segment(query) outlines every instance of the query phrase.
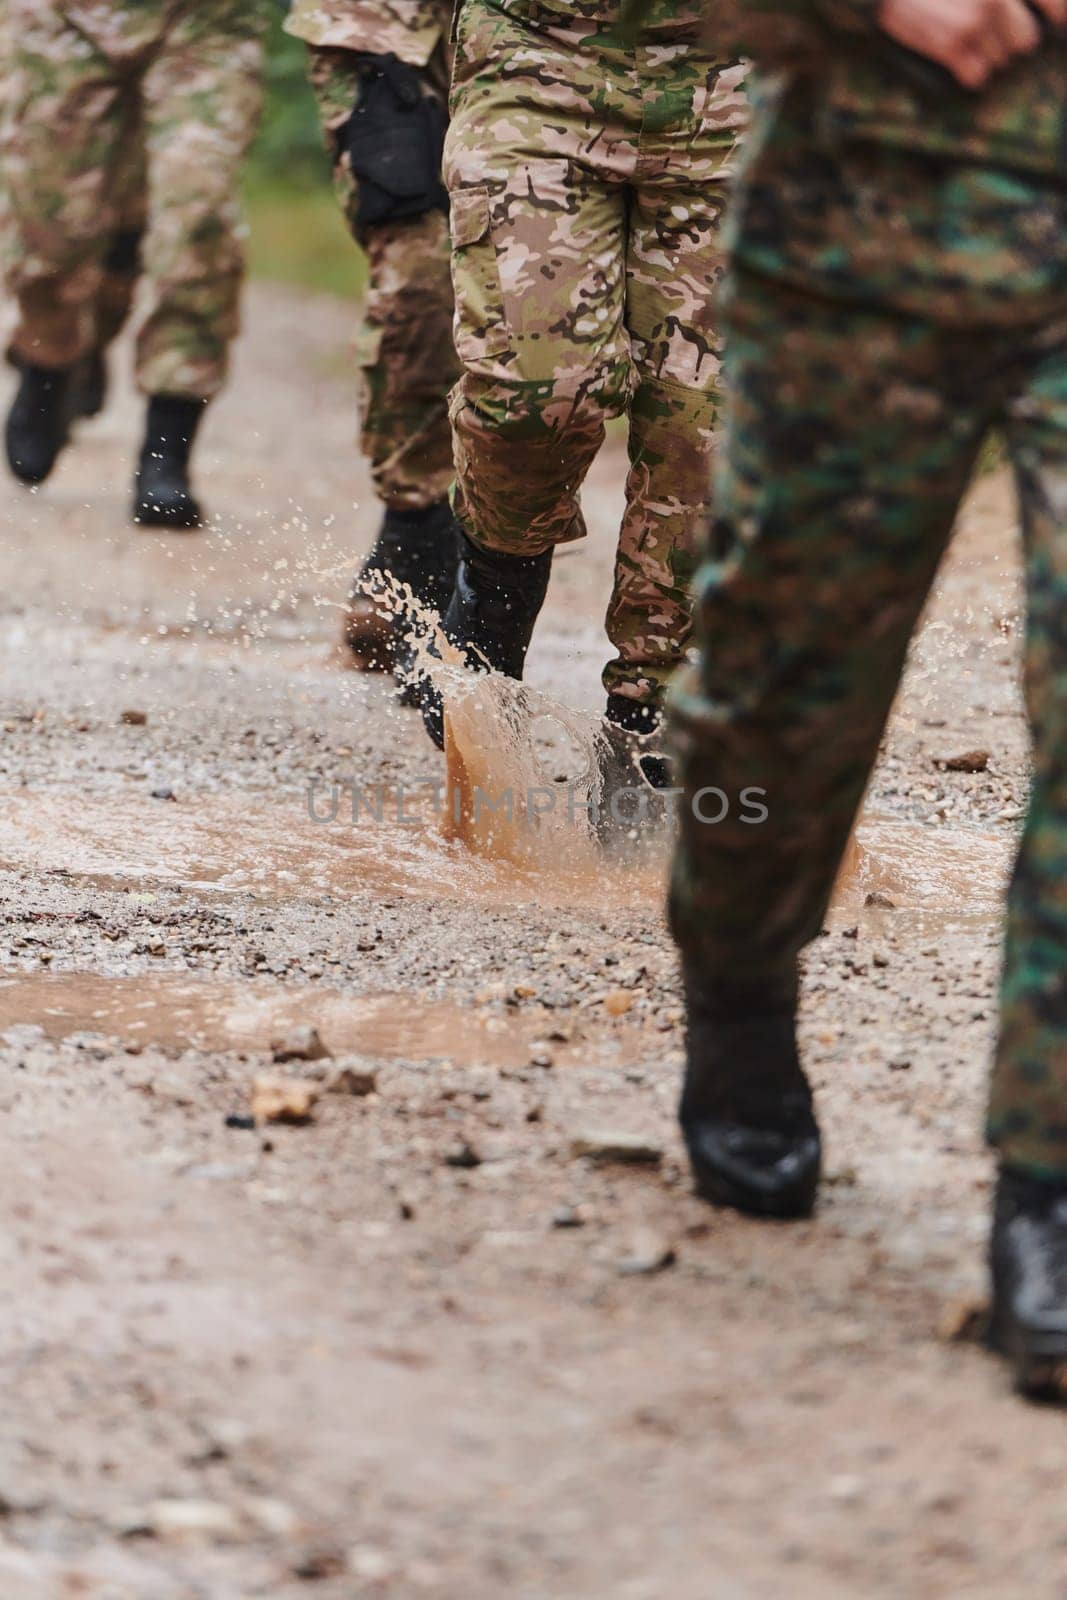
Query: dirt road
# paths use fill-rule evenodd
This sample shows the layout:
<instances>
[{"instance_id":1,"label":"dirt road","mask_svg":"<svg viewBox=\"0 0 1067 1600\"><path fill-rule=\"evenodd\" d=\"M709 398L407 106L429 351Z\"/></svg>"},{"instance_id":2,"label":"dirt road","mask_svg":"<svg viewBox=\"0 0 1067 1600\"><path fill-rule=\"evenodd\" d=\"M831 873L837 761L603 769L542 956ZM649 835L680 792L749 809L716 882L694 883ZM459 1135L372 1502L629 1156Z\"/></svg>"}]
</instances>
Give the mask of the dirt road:
<instances>
[{"instance_id":1,"label":"dirt road","mask_svg":"<svg viewBox=\"0 0 1067 1600\"><path fill-rule=\"evenodd\" d=\"M37 495L3 484L0 925L0 1592L6 1600L353 1600L381 1596L461 1600L746 1600L758 1597L1047 1597L1067 1593L1067 1427L1061 1414L1022 1407L979 1347L946 1334L977 1293L991 1170L979 1134L994 1017L997 898L1024 801L1026 748L1017 692L1018 602L1010 501L1000 476L982 481L918 649L837 907L807 966L804 1036L829 1142L829 1178L816 1220L782 1229L708 1211L689 1195L672 1116L681 1049L673 959L660 913L657 864L619 875L516 872L440 839L426 798L442 764L385 683L342 672L332 651L348 565L371 538L376 513L354 452L344 307L258 290L234 386L207 426L198 468L217 525L199 538L140 534L124 521L136 410L125 389ZM573 704L594 707L621 466L617 447L601 459L587 501L595 536L561 559L530 665L534 683ZM256 1075L291 1070L324 1089L346 1065L361 1093L323 1093L308 1126L242 1127ZM314 822L307 801L336 781L384 798L382 815ZM273 1069L270 1041L314 1024L334 1059ZM619 1134L640 1135L646 1160L627 1166L575 1153ZM945 770L945 760L986 750L985 771ZM414 799L414 829L394 809L398 786Z\"/></svg>"}]
</instances>

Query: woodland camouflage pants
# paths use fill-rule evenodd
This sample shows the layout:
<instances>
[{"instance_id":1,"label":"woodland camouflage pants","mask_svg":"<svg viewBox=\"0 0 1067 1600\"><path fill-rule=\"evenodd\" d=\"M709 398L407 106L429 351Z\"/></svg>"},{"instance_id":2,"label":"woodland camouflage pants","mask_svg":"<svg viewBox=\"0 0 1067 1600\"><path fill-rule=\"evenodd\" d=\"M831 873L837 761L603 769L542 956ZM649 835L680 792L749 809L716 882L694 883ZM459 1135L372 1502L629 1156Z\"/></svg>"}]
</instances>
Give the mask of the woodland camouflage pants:
<instances>
[{"instance_id":1,"label":"woodland camouflage pants","mask_svg":"<svg viewBox=\"0 0 1067 1600\"><path fill-rule=\"evenodd\" d=\"M708 785L738 797L747 786L765 790L766 822L701 824L686 803L672 887L672 921L686 961L711 981L752 980L768 995L789 993L798 953L821 926L839 862L868 780L911 637L983 440L991 426L1001 429L1016 473L1024 533L1029 614L1025 683L1037 757L1029 817L1010 893L1001 1026L989 1121L989 1135L1007 1161L1045 1176L1067 1176L1067 307L1031 326L950 329L929 320L825 300L742 270L725 300L731 401L717 486L717 524L697 588L701 655L674 690L674 727L687 796Z\"/></svg>"},{"instance_id":2,"label":"woodland camouflage pants","mask_svg":"<svg viewBox=\"0 0 1067 1600\"><path fill-rule=\"evenodd\" d=\"M712 60L698 45L699 5L659 3L636 47L617 34L617 4L553 0L466 0L460 13L445 178L451 194L457 345L464 372L453 398L458 516L474 541L501 551L533 555L585 533L578 494L611 417L629 411L631 465L607 628L617 654L604 673L608 690L655 701L684 652L691 628L690 586L707 512L711 453L717 425L719 360L711 305L721 266L718 235L736 137L747 115L740 64Z\"/></svg>"}]
</instances>

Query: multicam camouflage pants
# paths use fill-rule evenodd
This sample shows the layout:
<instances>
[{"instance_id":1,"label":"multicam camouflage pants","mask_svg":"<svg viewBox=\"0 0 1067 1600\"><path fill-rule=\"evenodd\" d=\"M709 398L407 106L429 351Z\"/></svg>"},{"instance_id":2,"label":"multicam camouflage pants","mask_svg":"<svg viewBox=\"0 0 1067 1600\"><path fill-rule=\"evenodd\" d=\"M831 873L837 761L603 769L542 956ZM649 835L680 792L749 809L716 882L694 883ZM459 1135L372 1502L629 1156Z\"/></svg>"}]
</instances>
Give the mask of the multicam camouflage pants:
<instances>
[{"instance_id":1,"label":"multicam camouflage pants","mask_svg":"<svg viewBox=\"0 0 1067 1600\"><path fill-rule=\"evenodd\" d=\"M209 399L223 383L228 345L236 332L242 267L237 189L240 164L255 129L260 101L261 36L266 14L259 0L141 0L135 8L104 0L72 0L63 6L44 0L8 0L12 74L4 166L14 231L7 277L20 314L11 349L15 357L48 366L73 365L123 316L137 263L131 212L131 151L141 144L150 199L142 261L153 291L153 305L138 335L137 377L143 391Z\"/></svg>"},{"instance_id":2,"label":"multicam camouflage pants","mask_svg":"<svg viewBox=\"0 0 1067 1600\"><path fill-rule=\"evenodd\" d=\"M453 302L447 217L438 209L421 216L363 226L358 222L359 192L338 134L353 112L362 85L354 51L311 47L309 70L334 168L336 187L350 230L368 258L369 282L356 352L361 374L361 447L369 461L377 490L385 505L399 509L422 508L446 498L453 476L451 433L448 417L448 394L459 374L452 336ZM443 98L447 92L447 69L443 52L436 54L426 70L427 83Z\"/></svg>"},{"instance_id":3,"label":"multicam camouflage pants","mask_svg":"<svg viewBox=\"0 0 1067 1600\"><path fill-rule=\"evenodd\" d=\"M1067 1176L1067 295L1061 292L1059 311L1016 326L952 326L892 309L823 297L741 270L724 298L730 402L716 489L717 527L697 588L701 655L673 686L674 728L686 795L672 889L672 920L686 962L713 984L755 983L769 998L790 993L798 951L820 931L838 864L869 777L912 633L989 426L1001 428L1016 470L1025 538L1029 610L1026 681L1037 754L1032 803L1010 897L1001 1034L988 1131L1004 1159L1043 1176ZM766 821L743 823L736 799L749 787L765 791ZM696 817L721 811L718 800L692 805L698 791L712 788L734 798L732 815L715 826ZM990 280L995 304L1012 273L1011 251L1002 251ZM1067 286L1067 237L1060 244L1060 281ZM909 255L919 272L933 257L919 249Z\"/></svg>"},{"instance_id":4,"label":"multicam camouflage pants","mask_svg":"<svg viewBox=\"0 0 1067 1600\"><path fill-rule=\"evenodd\" d=\"M458 350L465 372L453 398L458 515L472 539L505 552L534 554L585 533L577 496L611 417L629 411L631 468L607 628L617 654L604 673L608 690L655 701L684 651L691 627L690 585L707 510L710 458L717 425L719 360L711 303L721 268L718 234L736 139L747 115L740 64L713 60L698 47L700 6L659 1L636 47L618 34L618 3L602 0L467 0L460 13L445 177L451 193Z\"/></svg>"}]
</instances>

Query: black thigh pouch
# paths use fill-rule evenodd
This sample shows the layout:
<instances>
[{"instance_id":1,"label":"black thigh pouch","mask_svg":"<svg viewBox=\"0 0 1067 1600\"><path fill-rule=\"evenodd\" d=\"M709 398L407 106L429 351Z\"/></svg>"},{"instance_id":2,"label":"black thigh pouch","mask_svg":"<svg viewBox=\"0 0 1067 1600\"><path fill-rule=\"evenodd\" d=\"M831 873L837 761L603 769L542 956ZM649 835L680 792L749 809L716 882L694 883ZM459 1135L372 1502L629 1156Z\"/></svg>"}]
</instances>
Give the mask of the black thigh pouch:
<instances>
[{"instance_id":1,"label":"black thigh pouch","mask_svg":"<svg viewBox=\"0 0 1067 1600\"><path fill-rule=\"evenodd\" d=\"M436 97L426 92L421 72L392 55L359 55L361 84L357 105L341 134L359 190L357 222L366 226L423 215L434 209L448 212L448 197L440 176L447 121L446 109Z\"/></svg>"}]
</instances>

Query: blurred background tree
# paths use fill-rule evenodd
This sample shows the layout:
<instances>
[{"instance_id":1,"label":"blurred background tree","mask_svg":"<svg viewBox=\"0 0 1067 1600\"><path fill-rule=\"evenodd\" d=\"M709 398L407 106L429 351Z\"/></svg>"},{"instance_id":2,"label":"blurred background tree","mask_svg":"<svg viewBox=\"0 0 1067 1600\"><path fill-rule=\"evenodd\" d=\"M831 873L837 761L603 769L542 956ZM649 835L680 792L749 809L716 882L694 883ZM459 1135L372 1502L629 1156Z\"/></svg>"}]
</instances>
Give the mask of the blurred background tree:
<instances>
[{"instance_id":1,"label":"blurred background tree","mask_svg":"<svg viewBox=\"0 0 1067 1600\"><path fill-rule=\"evenodd\" d=\"M251 235L249 245L250 268L254 275L310 289L357 298L366 278L362 258L349 236L332 192L330 172L314 102L306 77L306 47L282 31L281 14L272 24L268 40L266 98L261 128L246 173L245 190Z\"/></svg>"}]
</instances>

